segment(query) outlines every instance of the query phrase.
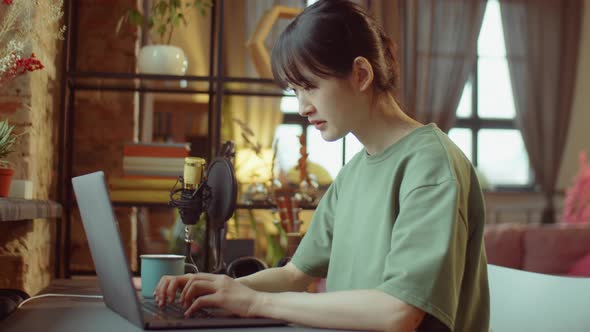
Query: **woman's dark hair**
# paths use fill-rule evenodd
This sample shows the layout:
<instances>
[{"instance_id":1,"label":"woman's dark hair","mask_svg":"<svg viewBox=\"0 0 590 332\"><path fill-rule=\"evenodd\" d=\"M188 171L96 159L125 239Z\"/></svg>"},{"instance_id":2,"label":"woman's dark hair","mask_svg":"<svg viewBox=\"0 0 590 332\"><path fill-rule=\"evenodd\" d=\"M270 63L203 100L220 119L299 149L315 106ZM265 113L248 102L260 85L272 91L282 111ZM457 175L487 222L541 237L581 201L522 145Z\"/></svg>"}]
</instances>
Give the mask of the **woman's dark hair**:
<instances>
[{"instance_id":1,"label":"woman's dark hair","mask_svg":"<svg viewBox=\"0 0 590 332\"><path fill-rule=\"evenodd\" d=\"M365 57L373 67L375 87L383 91L395 91L397 87L398 69L393 42L385 34L378 24L357 5L347 0L321 0L306 9L291 22L280 36L272 51L272 69L274 77L281 87L285 88L290 84L305 88L312 88L316 87L309 77L303 74L306 70L320 77L333 77L344 78L351 74L354 59L359 56Z\"/></svg>"}]
</instances>

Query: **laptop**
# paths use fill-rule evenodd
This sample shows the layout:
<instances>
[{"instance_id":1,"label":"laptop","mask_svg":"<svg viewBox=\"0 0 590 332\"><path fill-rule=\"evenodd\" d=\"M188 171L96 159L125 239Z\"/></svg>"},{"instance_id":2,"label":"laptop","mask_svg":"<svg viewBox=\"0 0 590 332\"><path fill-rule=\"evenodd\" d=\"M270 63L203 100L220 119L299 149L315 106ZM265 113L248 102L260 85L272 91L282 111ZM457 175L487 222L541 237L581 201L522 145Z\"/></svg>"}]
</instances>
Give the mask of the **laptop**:
<instances>
[{"instance_id":1,"label":"laptop","mask_svg":"<svg viewBox=\"0 0 590 332\"><path fill-rule=\"evenodd\" d=\"M197 313L194 317L184 318L182 314L182 308L168 305L165 309L160 309L153 299L145 299L134 289L131 272L128 268L120 268L129 266L120 236L118 226L109 196L105 179L104 172L100 171L72 178L74 190L88 242L105 303L107 307L132 323L144 329L204 328L223 327L254 327L287 325L285 321L266 318L243 318L229 315L217 308L207 308Z\"/></svg>"}]
</instances>

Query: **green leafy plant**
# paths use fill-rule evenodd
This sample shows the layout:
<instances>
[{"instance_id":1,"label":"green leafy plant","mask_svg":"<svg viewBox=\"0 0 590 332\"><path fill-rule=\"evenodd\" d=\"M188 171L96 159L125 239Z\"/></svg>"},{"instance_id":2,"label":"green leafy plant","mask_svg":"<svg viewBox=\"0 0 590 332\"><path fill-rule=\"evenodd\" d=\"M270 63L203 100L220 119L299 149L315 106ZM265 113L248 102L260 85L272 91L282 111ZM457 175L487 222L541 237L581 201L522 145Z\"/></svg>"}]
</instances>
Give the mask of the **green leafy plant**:
<instances>
[{"instance_id":1,"label":"green leafy plant","mask_svg":"<svg viewBox=\"0 0 590 332\"><path fill-rule=\"evenodd\" d=\"M10 153L14 152L14 148L17 141L18 135L14 133L14 125L12 125L6 120L1 120L0 123L0 167L9 167L10 163L5 159Z\"/></svg>"},{"instance_id":2,"label":"green leafy plant","mask_svg":"<svg viewBox=\"0 0 590 332\"><path fill-rule=\"evenodd\" d=\"M174 30L179 27L181 23L185 26L189 23L186 18L187 11L194 8L198 9L204 17L207 13L208 9L212 7L212 3L207 0L154 0L148 12L143 14L137 9L130 9L122 16L117 25L116 32L120 31L121 27L124 22L140 27L145 26L151 31L156 33L159 38L159 42L168 45L170 43Z\"/></svg>"}]
</instances>

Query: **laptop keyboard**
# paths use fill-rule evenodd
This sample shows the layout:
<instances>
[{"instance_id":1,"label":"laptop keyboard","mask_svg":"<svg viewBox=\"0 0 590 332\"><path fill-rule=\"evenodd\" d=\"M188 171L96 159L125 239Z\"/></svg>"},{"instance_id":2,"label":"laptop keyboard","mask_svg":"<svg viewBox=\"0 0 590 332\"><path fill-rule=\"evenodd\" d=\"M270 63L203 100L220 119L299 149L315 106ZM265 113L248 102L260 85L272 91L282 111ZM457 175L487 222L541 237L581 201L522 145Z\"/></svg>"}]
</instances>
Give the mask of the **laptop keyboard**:
<instances>
[{"instance_id":1,"label":"laptop keyboard","mask_svg":"<svg viewBox=\"0 0 590 332\"><path fill-rule=\"evenodd\" d=\"M164 308L159 307L155 301L143 301L143 308L150 314L159 318L176 318L174 319L185 318L184 313L186 310L181 304L177 303L167 304ZM199 318L203 319L211 318L215 317L205 310L201 309L191 315L190 318Z\"/></svg>"}]
</instances>

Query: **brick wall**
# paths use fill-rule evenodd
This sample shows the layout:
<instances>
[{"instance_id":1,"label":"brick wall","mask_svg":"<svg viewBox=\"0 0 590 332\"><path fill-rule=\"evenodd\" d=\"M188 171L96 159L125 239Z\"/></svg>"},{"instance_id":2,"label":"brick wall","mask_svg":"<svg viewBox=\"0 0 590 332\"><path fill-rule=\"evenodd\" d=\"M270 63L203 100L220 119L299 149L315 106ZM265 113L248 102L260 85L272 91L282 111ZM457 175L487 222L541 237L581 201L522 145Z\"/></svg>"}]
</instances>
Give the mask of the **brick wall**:
<instances>
[{"instance_id":1,"label":"brick wall","mask_svg":"<svg viewBox=\"0 0 590 332\"><path fill-rule=\"evenodd\" d=\"M132 141L135 135L135 117L136 111L135 92L78 91L75 98L74 109L74 119L73 170L74 176L103 169L108 176L122 176L122 154L124 142ZM118 1L114 0L79 0L77 50L75 58L77 71L84 72L116 72L131 73L135 71L136 42L138 38L136 30L123 29L118 35L115 30L118 19L125 10L136 4L135 0ZM75 271L85 271L94 269L79 214L75 211L72 222L72 244L69 249L72 256L70 268ZM116 213L126 250L132 269L136 269L137 246L135 241L137 229L135 211L129 208L117 207Z\"/></svg>"},{"instance_id":2,"label":"brick wall","mask_svg":"<svg viewBox=\"0 0 590 332\"><path fill-rule=\"evenodd\" d=\"M0 118L10 117L19 132L26 131L27 135L20 140L15 153L10 156L10 160L15 166L15 178L33 181L34 199L55 199L57 172L57 135L60 106L61 52L62 43L51 40L49 32L40 31L42 45L31 45L45 66L43 70L27 74L0 88ZM76 94L75 109L74 175L101 169L116 176L122 173L121 157L123 142L133 139L135 106L133 93L86 92ZM75 57L78 71L107 71L134 72L137 35L135 31L124 31L117 36L114 31L118 18L124 9L136 4L136 0L77 0L79 11L77 32L78 38L78 51ZM53 262L55 243L55 221L38 219L27 221L1 222L0 230L0 287L20 288L31 294L35 294L49 283L53 274ZM69 249L72 254L72 269L94 269L76 210L72 226L72 244ZM126 250L135 268L136 245L134 240L136 236L135 216L132 209L117 209L122 235L126 241Z\"/></svg>"},{"instance_id":3,"label":"brick wall","mask_svg":"<svg viewBox=\"0 0 590 332\"><path fill-rule=\"evenodd\" d=\"M7 118L14 124L18 133L25 133L19 140L14 153L8 158L15 168L15 179L30 180L33 184L33 199L55 199L54 192L56 175L54 166L57 154L55 125L59 100L59 58L58 51L61 44L52 39L51 31L38 31L41 38L39 43L30 40L29 44L44 65L44 69L19 77L0 88L0 117ZM31 294L36 293L48 284L53 274L52 260L53 256L55 225L54 220L36 219L37 220L6 222L0 223L0 287L9 287L22 289ZM39 20L39 16L33 16L33 20Z\"/></svg>"},{"instance_id":4,"label":"brick wall","mask_svg":"<svg viewBox=\"0 0 590 332\"><path fill-rule=\"evenodd\" d=\"M53 275L52 263L51 261L53 249L51 239L53 223L43 219L38 219L34 220L5 222L0 223L0 267L0 288L14 288L21 289L30 294L34 294L38 292L48 285Z\"/></svg>"}]
</instances>

